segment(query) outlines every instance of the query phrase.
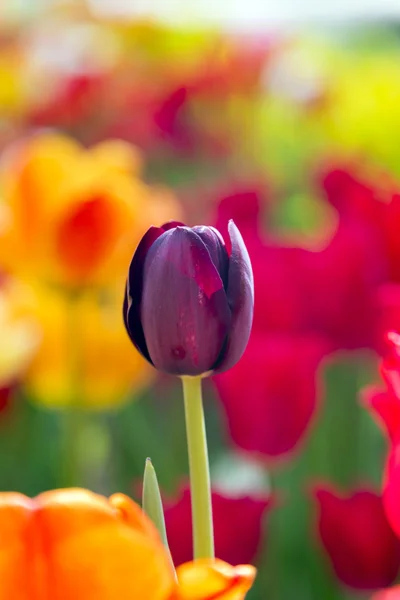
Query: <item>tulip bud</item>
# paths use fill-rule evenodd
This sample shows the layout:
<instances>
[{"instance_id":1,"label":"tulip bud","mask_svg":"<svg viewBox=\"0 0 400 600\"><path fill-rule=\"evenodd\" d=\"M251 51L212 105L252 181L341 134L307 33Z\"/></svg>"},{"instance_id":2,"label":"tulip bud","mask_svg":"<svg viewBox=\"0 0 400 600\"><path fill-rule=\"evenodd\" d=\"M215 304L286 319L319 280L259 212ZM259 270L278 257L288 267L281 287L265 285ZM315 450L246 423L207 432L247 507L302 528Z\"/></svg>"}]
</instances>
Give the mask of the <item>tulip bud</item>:
<instances>
[{"instance_id":1,"label":"tulip bud","mask_svg":"<svg viewBox=\"0 0 400 600\"><path fill-rule=\"evenodd\" d=\"M181 376L196 376L212 372L222 372L233 366L243 354L249 338L253 315L254 291L252 268L246 247L240 234L234 223L230 221L228 228L230 240L230 251L226 246L222 237L215 228L205 226L187 227L179 223L168 223L159 228L151 227L143 237L135 253L130 266L124 304L124 321L131 340L144 357L159 370Z\"/></svg>"}]
</instances>

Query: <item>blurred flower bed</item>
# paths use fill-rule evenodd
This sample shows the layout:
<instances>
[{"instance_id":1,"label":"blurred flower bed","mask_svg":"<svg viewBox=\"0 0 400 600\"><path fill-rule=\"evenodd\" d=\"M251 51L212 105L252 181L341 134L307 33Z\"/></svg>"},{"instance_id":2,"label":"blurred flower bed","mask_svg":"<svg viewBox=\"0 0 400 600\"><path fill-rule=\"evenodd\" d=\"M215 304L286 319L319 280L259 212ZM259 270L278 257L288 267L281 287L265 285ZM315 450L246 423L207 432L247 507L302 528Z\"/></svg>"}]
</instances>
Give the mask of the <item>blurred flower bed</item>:
<instances>
[{"instance_id":1,"label":"blurred flower bed","mask_svg":"<svg viewBox=\"0 0 400 600\"><path fill-rule=\"evenodd\" d=\"M255 319L248 349L236 367L206 382L206 412L211 460L217 557L233 564L255 562L260 572L249 600L323 600L367 598L398 580L400 549L393 485L386 485L386 510L381 493L386 453L386 438L366 408L374 408L386 423L392 443L387 472L393 467L397 437L396 426L399 365L387 333L400 330L400 194L398 144L400 132L400 39L396 27L354 28L287 36L231 35L199 28L176 29L155 23L101 18L79 2L16 21L4 21L0 28L0 392L0 487L34 495L57 486L84 485L105 495L118 491L138 496L145 457L150 452L165 494L166 522L173 559L177 565L191 559L190 514L185 437L180 395L174 380L153 371L134 350L124 329L121 308L126 274L133 251L147 227L170 220L215 224L223 233L232 217L248 246L255 275ZM380 359L384 358L384 374L390 370L389 393L375 387Z\"/></svg>"}]
</instances>

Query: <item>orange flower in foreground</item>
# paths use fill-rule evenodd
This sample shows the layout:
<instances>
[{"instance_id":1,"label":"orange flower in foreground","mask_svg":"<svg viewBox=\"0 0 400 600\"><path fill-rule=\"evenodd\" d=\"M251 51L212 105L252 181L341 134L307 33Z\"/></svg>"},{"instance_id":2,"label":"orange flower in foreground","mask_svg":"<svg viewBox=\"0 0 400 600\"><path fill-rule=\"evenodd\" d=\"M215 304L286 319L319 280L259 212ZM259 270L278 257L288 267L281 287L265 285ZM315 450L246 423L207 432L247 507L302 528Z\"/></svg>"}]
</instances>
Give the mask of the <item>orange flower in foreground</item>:
<instances>
[{"instance_id":1,"label":"orange flower in foreground","mask_svg":"<svg viewBox=\"0 0 400 600\"><path fill-rule=\"evenodd\" d=\"M153 525L134 502L122 494L117 494L108 499L83 489L68 489L46 492L34 499L15 493L0 493L0 600L91 600L242 600L254 579L254 569L249 566L232 567L221 561L200 561L183 565L178 570L178 585L175 578L168 555Z\"/></svg>"}]
</instances>

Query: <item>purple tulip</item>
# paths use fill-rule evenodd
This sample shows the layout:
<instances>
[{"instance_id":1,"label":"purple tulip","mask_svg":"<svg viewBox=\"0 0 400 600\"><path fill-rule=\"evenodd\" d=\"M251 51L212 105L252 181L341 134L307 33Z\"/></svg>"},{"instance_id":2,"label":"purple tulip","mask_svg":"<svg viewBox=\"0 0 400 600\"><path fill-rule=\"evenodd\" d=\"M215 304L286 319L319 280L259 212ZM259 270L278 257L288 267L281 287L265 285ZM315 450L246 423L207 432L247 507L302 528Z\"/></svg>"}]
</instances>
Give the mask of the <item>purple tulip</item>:
<instances>
[{"instance_id":1,"label":"purple tulip","mask_svg":"<svg viewBox=\"0 0 400 600\"><path fill-rule=\"evenodd\" d=\"M144 357L159 370L172 374L194 376L212 372L222 372L233 366L242 355L249 339L253 315L254 293L253 275L249 256L241 235L234 223L230 221L228 227L231 249L227 248L221 235L215 228L206 226L187 227L180 223L170 222L159 228L151 227L143 237L133 257L129 271L124 304L124 321L131 340Z\"/></svg>"}]
</instances>

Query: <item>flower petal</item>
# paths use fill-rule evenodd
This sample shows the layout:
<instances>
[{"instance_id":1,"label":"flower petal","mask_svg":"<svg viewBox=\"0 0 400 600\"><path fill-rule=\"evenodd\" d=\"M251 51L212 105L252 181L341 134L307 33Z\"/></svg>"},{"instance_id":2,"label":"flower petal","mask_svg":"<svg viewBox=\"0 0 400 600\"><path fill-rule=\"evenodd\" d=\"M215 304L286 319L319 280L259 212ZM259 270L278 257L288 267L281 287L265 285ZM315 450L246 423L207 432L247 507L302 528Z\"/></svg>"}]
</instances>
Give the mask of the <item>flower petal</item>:
<instances>
[{"instance_id":1,"label":"flower petal","mask_svg":"<svg viewBox=\"0 0 400 600\"><path fill-rule=\"evenodd\" d=\"M144 261L149 250L153 243L164 233L164 229L151 226L143 237L136 250L130 265L125 294L123 308L123 316L125 325L129 335L133 343L140 353L150 362L152 362L147 347L140 318L140 311L143 283L143 273Z\"/></svg>"},{"instance_id":2,"label":"flower petal","mask_svg":"<svg viewBox=\"0 0 400 600\"><path fill-rule=\"evenodd\" d=\"M237 496L227 496L213 490L212 495L212 502L214 526L215 552L218 558L232 564L251 563L255 560L263 535L263 523L266 512L270 510L274 502L274 498L266 495L253 497L249 495ZM164 502L166 527L168 535L169 546L174 563L177 566L191 560L193 550L192 535L191 498L189 487L185 486L181 490L179 497L173 500Z\"/></svg>"},{"instance_id":3,"label":"flower petal","mask_svg":"<svg viewBox=\"0 0 400 600\"><path fill-rule=\"evenodd\" d=\"M218 559L214 560L203 559L190 563L186 563L177 569L177 573L179 585L179 596L180 600L240 600L244 599L247 592L251 587L255 577L256 572L255 568L249 565L241 565L234 567Z\"/></svg>"},{"instance_id":4,"label":"flower petal","mask_svg":"<svg viewBox=\"0 0 400 600\"><path fill-rule=\"evenodd\" d=\"M0 531L2 543L0 554L0 600L13 600L48 598L83 600L108 600L118 598L126 600L137 600L142 597L151 600L167 600L175 589L174 575L166 552L154 528L137 506L128 498L121 495L112 497L110 501L99 495L80 489L65 489L45 492L33 500L19 494L6 493L0 494Z\"/></svg>"},{"instance_id":5,"label":"flower petal","mask_svg":"<svg viewBox=\"0 0 400 600\"><path fill-rule=\"evenodd\" d=\"M169 221L161 225L161 229L165 230L163 231L169 231L167 230L173 229L180 226L184 227L185 226L184 223L177 221Z\"/></svg>"},{"instance_id":6,"label":"flower petal","mask_svg":"<svg viewBox=\"0 0 400 600\"><path fill-rule=\"evenodd\" d=\"M225 290L227 285L228 279L229 259L224 240L218 230L210 226L196 226L192 228L195 233L200 236L200 237L206 246L210 254L211 258L219 273L223 282Z\"/></svg>"},{"instance_id":7,"label":"flower petal","mask_svg":"<svg viewBox=\"0 0 400 600\"><path fill-rule=\"evenodd\" d=\"M392 443L400 440L400 399L393 393L391 389L385 390L377 386L370 385L361 392L361 400L368 410L370 410L381 424L382 424Z\"/></svg>"},{"instance_id":8,"label":"flower petal","mask_svg":"<svg viewBox=\"0 0 400 600\"><path fill-rule=\"evenodd\" d=\"M357 490L347 497L343 497L330 489L323 487L318 487L314 493L319 504L319 533L323 544L329 556L334 570L338 578L346 585L355 589L366 590L372 590L387 586L394 582L400 566L400 544L391 528L385 515L381 496L368 489L361 489Z\"/></svg>"},{"instance_id":9,"label":"flower petal","mask_svg":"<svg viewBox=\"0 0 400 600\"><path fill-rule=\"evenodd\" d=\"M231 243L231 253L229 259L229 264L227 294L228 301L232 314L232 322L228 338L222 354L214 368L215 372L225 371L232 367L241 357L248 343L253 319L254 303L254 285L253 274L250 259L242 237L232 219L227 226Z\"/></svg>"},{"instance_id":10,"label":"flower petal","mask_svg":"<svg viewBox=\"0 0 400 600\"><path fill-rule=\"evenodd\" d=\"M310 426L321 395L317 370L325 349L324 341L310 336L268 335L254 331L242 359L231 369L215 377L215 382L225 410L229 432L234 443L243 450L270 458L281 456L294 450L302 439Z\"/></svg>"},{"instance_id":11,"label":"flower petal","mask_svg":"<svg viewBox=\"0 0 400 600\"><path fill-rule=\"evenodd\" d=\"M231 317L227 299L222 280L211 258L207 248L199 236L188 227L178 227L163 234L150 248L144 264L143 290L141 308L141 319L149 354L154 365L160 370L177 375L198 375L211 370L221 351L227 335Z\"/></svg>"}]
</instances>

